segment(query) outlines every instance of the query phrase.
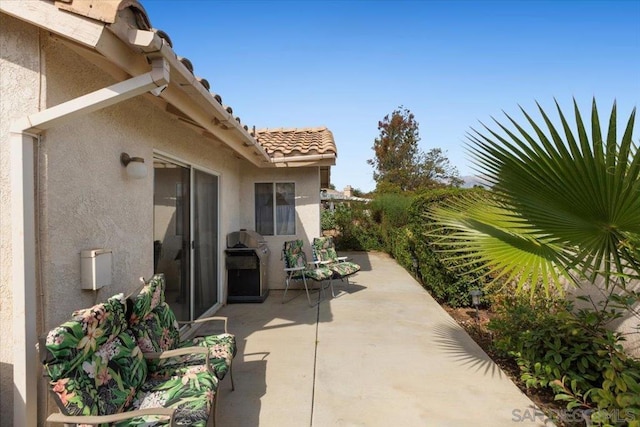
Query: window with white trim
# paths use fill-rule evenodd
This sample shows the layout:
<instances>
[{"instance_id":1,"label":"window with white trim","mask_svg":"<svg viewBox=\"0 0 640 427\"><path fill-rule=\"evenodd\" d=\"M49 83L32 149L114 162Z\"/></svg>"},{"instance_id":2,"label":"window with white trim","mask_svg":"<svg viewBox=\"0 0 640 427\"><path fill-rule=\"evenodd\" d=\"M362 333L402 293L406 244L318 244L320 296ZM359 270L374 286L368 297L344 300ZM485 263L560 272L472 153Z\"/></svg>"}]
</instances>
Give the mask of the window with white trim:
<instances>
[{"instance_id":1,"label":"window with white trim","mask_svg":"<svg viewBox=\"0 0 640 427\"><path fill-rule=\"evenodd\" d=\"M256 232L262 235L296 235L295 190L295 183L255 183L255 216Z\"/></svg>"}]
</instances>

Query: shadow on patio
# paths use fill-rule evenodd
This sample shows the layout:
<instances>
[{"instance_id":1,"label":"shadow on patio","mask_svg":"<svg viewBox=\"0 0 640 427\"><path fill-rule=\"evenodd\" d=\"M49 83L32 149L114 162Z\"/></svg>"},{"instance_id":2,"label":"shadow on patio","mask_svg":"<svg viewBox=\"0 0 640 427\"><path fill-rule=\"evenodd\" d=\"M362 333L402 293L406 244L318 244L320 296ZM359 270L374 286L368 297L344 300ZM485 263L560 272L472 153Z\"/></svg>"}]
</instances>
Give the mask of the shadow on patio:
<instances>
[{"instance_id":1,"label":"shadow on patio","mask_svg":"<svg viewBox=\"0 0 640 427\"><path fill-rule=\"evenodd\" d=\"M225 379L219 387L218 426L250 427L261 426L386 426L393 425L416 426L504 426L519 425L513 411L526 411L533 404L407 272L388 256L381 253L350 253L350 257L363 268L352 280L350 285L336 281L337 298L331 298L328 289L325 298L317 307L309 307L303 291L297 291L296 297L282 304L282 291L273 291L263 304L234 304L226 306L217 314L229 317L229 329L237 337L238 353L234 361L235 391L231 391L230 382ZM553 425L538 419L526 426Z\"/></svg>"}]
</instances>

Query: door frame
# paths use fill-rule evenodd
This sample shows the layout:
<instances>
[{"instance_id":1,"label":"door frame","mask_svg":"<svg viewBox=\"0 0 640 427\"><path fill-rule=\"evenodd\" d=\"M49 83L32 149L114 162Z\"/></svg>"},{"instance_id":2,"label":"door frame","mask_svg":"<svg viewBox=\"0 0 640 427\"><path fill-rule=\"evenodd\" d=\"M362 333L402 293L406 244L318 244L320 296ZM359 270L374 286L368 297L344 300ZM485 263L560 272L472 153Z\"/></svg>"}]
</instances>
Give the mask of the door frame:
<instances>
[{"instance_id":1,"label":"door frame","mask_svg":"<svg viewBox=\"0 0 640 427\"><path fill-rule=\"evenodd\" d=\"M190 244L189 271L189 312L193 314L195 310L193 297L195 289L194 279L195 275L194 258L194 210L195 206L194 189L194 171L197 170L217 177L218 183L218 198L217 203L218 207L217 222L217 245L218 249L217 254L218 267L217 276L217 303L204 312L200 317L206 317L215 313L223 305L225 272L224 265L224 253L223 240L220 233L221 227L222 187L221 185L222 179L221 173L210 168L189 161L185 159L163 151L153 149L153 159L157 159L170 162L189 169L189 187L190 192L189 221Z\"/></svg>"}]
</instances>

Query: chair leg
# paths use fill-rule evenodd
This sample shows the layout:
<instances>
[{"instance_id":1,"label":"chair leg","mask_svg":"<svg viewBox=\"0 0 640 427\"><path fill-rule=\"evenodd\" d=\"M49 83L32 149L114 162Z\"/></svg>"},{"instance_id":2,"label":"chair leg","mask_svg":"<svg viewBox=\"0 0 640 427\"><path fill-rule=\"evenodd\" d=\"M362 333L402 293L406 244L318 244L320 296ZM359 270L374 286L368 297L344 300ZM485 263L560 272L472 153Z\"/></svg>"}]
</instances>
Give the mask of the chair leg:
<instances>
[{"instance_id":1,"label":"chair leg","mask_svg":"<svg viewBox=\"0 0 640 427\"><path fill-rule=\"evenodd\" d=\"M309 291L305 275L302 275L304 285L307 296L308 302L311 307L315 306L311 303L311 301Z\"/></svg>"},{"instance_id":2,"label":"chair leg","mask_svg":"<svg viewBox=\"0 0 640 427\"><path fill-rule=\"evenodd\" d=\"M285 301L286 294L289 286L292 274L293 273L289 273L286 278L285 281L286 285L284 293L282 299L282 303L286 302Z\"/></svg>"},{"instance_id":3,"label":"chair leg","mask_svg":"<svg viewBox=\"0 0 640 427\"><path fill-rule=\"evenodd\" d=\"M324 281L320 281L319 284L318 300L318 304L320 304L321 300L325 298L325 290Z\"/></svg>"},{"instance_id":4,"label":"chair leg","mask_svg":"<svg viewBox=\"0 0 640 427\"><path fill-rule=\"evenodd\" d=\"M233 359L232 359L230 364L229 371L230 378L231 382L232 391L235 391L235 388L233 376Z\"/></svg>"},{"instance_id":5,"label":"chair leg","mask_svg":"<svg viewBox=\"0 0 640 427\"><path fill-rule=\"evenodd\" d=\"M213 404L212 408L210 412L210 418L207 423L208 426L216 427L217 408L218 392L216 389L213 400Z\"/></svg>"}]
</instances>

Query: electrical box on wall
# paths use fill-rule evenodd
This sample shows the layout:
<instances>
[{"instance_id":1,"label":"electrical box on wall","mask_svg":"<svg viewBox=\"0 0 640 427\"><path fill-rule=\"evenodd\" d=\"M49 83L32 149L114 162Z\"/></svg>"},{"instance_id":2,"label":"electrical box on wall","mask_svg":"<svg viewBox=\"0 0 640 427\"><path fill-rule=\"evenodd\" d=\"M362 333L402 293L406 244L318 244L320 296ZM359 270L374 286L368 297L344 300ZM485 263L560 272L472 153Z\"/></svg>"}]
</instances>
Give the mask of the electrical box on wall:
<instances>
[{"instance_id":1,"label":"electrical box on wall","mask_svg":"<svg viewBox=\"0 0 640 427\"><path fill-rule=\"evenodd\" d=\"M97 290L101 288L112 284L112 251L105 249L94 249L81 251L81 285L82 289Z\"/></svg>"}]
</instances>

